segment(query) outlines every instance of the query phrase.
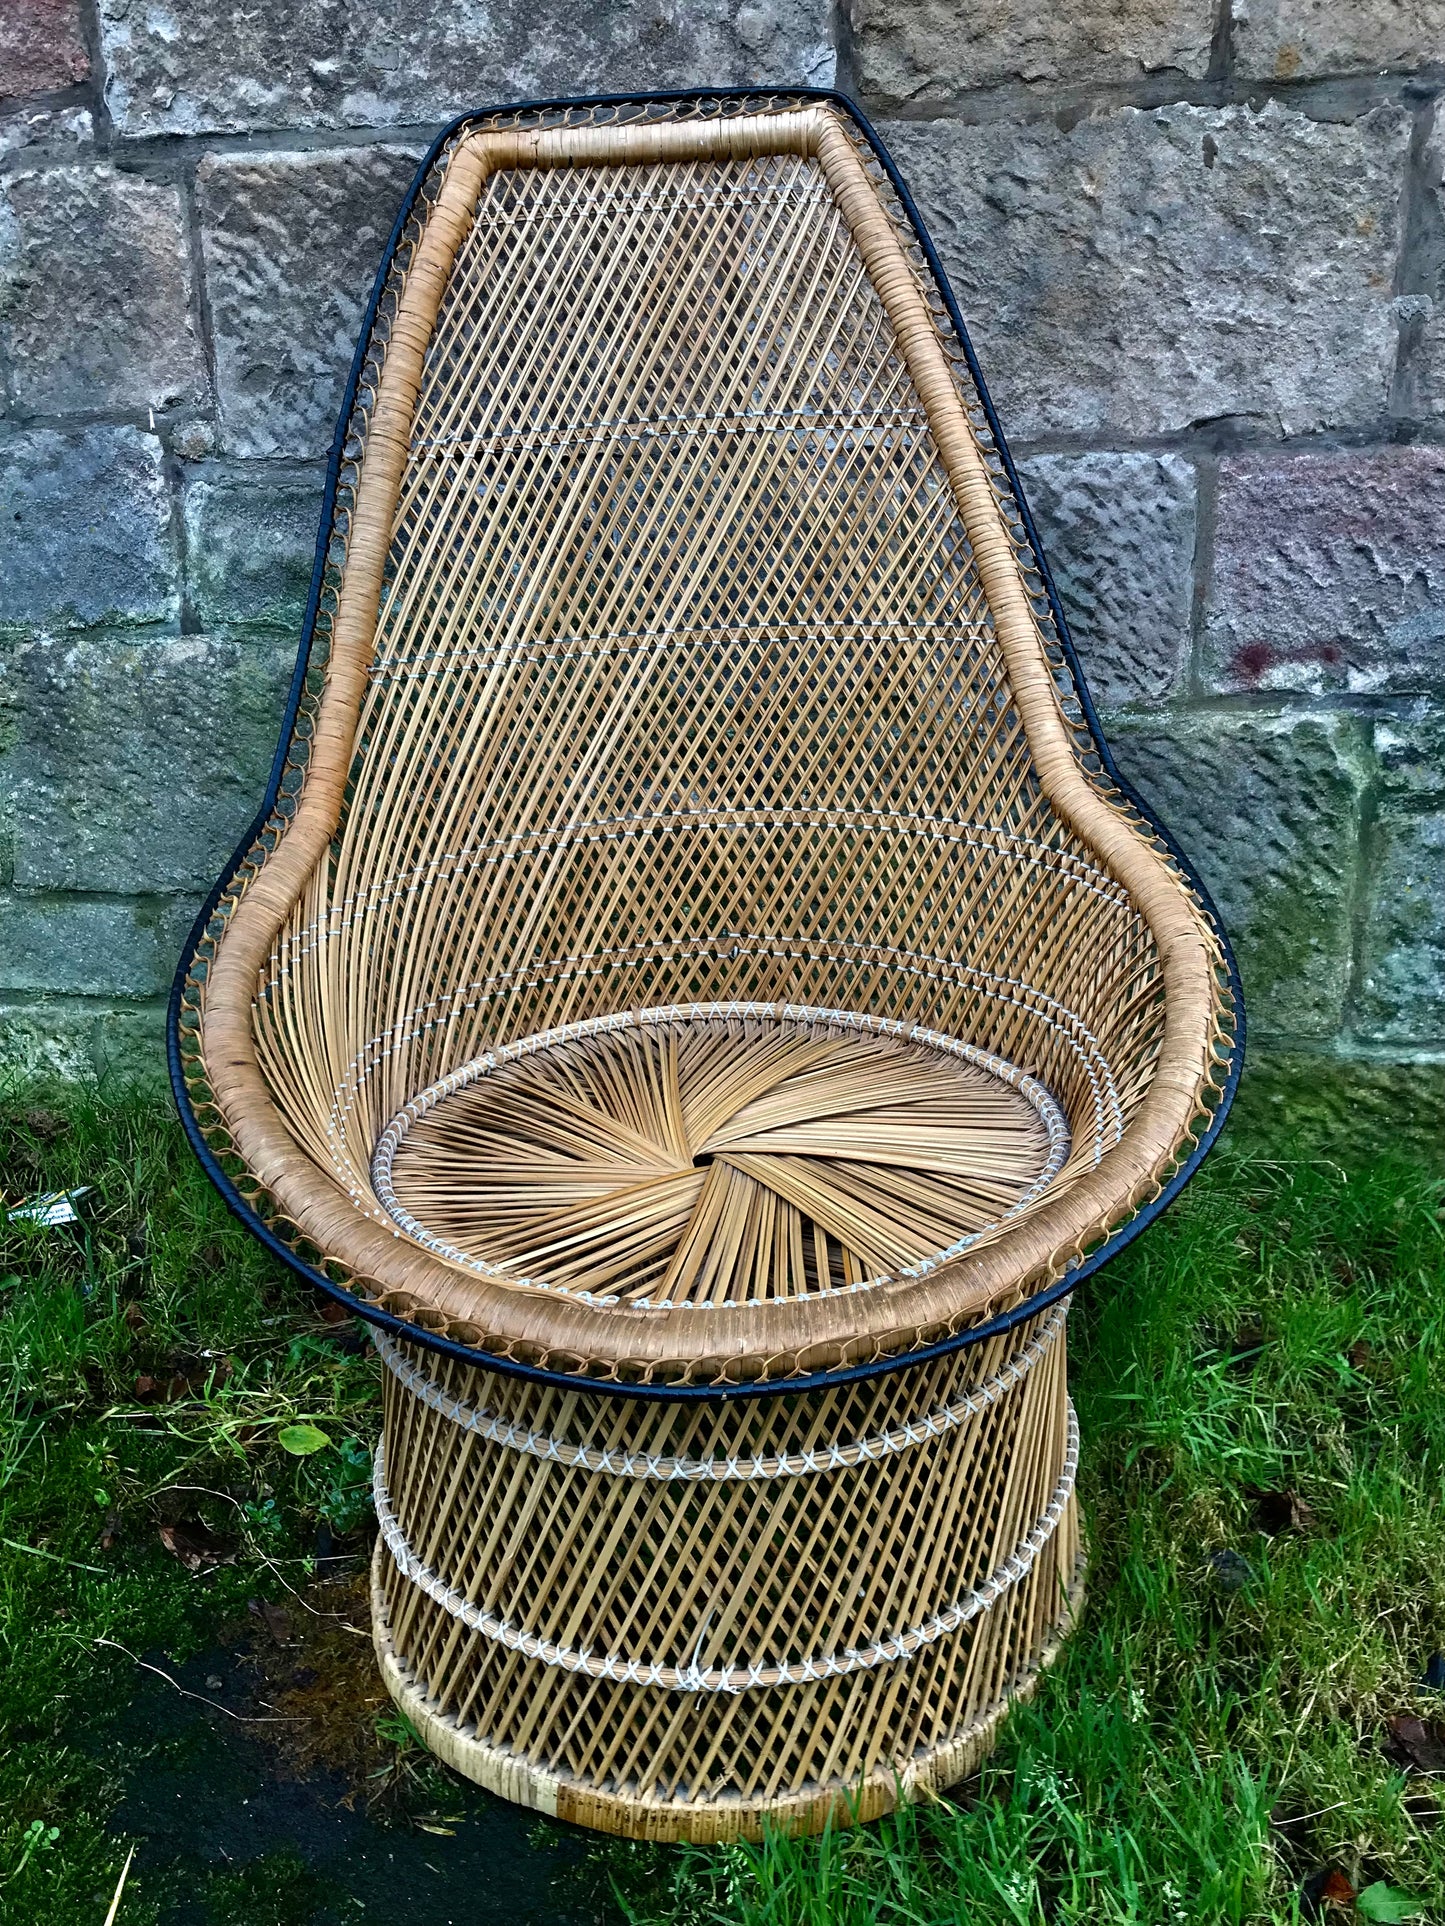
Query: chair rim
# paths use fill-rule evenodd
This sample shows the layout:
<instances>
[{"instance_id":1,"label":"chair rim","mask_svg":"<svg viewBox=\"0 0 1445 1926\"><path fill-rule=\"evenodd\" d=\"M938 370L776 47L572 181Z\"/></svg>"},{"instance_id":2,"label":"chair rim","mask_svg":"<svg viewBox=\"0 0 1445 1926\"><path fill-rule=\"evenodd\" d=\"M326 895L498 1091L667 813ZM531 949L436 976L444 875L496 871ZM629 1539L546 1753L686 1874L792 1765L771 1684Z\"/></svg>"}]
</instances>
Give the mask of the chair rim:
<instances>
[{"instance_id":1,"label":"chair rim","mask_svg":"<svg viewBox=\"0 0 1445 1926\"><path fill-rule=\"evenodd\" d=\"M183 1127L204 1169L234 1213L289 1269L375 1326L467 1362L546 1384L632 1397L706 1399L761 1396L872 1377L984 1340L1066 1295L1142 1231L1175 1198L1219 1136L1237 1089L1244 1053L1244 1005L1236 961L1215 907L1188 857L1112 762L1017 473L951 287L902 177L879 136L854 104L832 89L690 89L664 93L566 97L482 107L460 115L439 134L421 163L389 237L365 313L328 463L315 565L280 741L260 810L204 903L188 939L172 986L167 1035L169 1071ZM844 120L866 145L886 177L955 334L1016 505L1085 725L1104 773L1172 862L1218 945L1214 967L1223 967L1227 1035L1212 1038L1212 1063L1202 1086L1216 1098L1197 1134L1181 1126L1181 1148L1172 1169L1132 1211L1127 1196L1119 1204L1128 1214L1100 1243L1030 1289L997 1290L955 1329L931 1342L906 1342L884 1354L807 1369L811 1341L798 1345L793 1373L763 1380L726 1375L735 1361L700 1343L688 1347L695 1361L721 1369L709 1382L661 1382L614 1374L634 1364L621 1347L597 1342L575 1371L505 1353L395 1309L369 1294L363 1279L332 1274L360 1269L330 1258L303 1231L294 1239L280 1233L255 1200L264 1187L252 1178L251 1195L220 1160L217 1126L205 1118L209 1098L185 1064L186 1002L195 989L194 970L218 906L257 851L277 846L274 822L310 665L345 446L383 295L418 195L447 147L493 119L556 116L626 108L713 108L725 119L766 108L773 113L823 108ZM617 1313L584 1312L590 1338L603 1340ZM570 1332L552 1346L565 1355L577 1350ZM921 1320L916 1337L938 1328L937 1316ZM748 1348L754 1357L768 1346L753 1337Z\"/></svg>"}]
</instances>

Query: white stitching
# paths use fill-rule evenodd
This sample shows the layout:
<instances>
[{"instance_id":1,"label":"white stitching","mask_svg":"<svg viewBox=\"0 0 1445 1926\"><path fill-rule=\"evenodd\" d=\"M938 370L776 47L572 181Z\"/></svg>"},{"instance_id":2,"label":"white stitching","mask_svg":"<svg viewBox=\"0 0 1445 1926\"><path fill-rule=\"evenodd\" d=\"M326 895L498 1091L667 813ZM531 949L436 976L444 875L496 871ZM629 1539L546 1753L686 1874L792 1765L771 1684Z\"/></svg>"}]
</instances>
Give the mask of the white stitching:
<instances>
[{"instance_id":1,"label":"white stitching","mask_svg":"<svg viewBox=\"0 0 1445 1926\"><path fill-rule=\"evenodd\" d=\"M372 1489L382 1538L400 1573L452 1616L483 1637L551 1667L593 1678L695 1694L716 1693L736 1694L747 1689L809 1683L908 1659L985 1612L1013 1585L1026 1576L1062 1518L1075 1486L1080 1439L1073 1402L1067 1403L1067 1444L1064 1462L1050 1502L1028 1534L980 1586L917 1625L862 1646L773 1663L757 1660L704 1671L697 1664L708 1623L703 1623L689 1664L679 1666L561 1645L521 1629L483 1609L447 1583L413 1552L394 1514L385 1483L384 1446L377 1447Z\"/></svg>"},{"instance_id":2,"label":"white stitching","mask_svg":"<svg viewBox=\"0 0 1445 1926\"><path fill-rule=\"evenodd\" d=\"M370 1336L386 1367L413 1396L460 1428L502 1448L591 1473L641 1479L700 1482L754 1481L811 1476L854 1467L935 1439L970 1422L1015 1387L1053 1347L1069 1310L1066 1302L1054 1308L1036 1336L992 1378L956 1402L872 1437L783 1456L702 1460L591 1448L531 1430L451 1395L405 1355L399 1343L376 1326Z\"/></svg>"}]
</instances>

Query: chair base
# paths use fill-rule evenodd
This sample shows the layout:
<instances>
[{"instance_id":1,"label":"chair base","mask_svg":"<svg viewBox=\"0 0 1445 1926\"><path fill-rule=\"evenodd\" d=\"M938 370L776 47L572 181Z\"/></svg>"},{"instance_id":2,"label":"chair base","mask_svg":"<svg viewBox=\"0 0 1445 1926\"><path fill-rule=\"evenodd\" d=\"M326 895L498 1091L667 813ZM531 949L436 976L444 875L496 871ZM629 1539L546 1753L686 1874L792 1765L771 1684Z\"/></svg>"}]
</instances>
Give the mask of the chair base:
<instances>
[{"instance_id":1,"label":"chair base","mask_svg":"<svg viewBox=\"0 0 1445 1926\"><path fill-rule=\"evenodd\" d=\"M777 1397L688 1406L541 1388L377 1334L384 1371L384 1424L373 1483L380 1534L373 1572L376 1647L391 1693L441 1759L508 1798L580 1824L636 1838L704 1841L759 1836L765 1821L801 1833L850 1817L867 1818L969 1774L988 1751L1005 1708L1029 1691L1076 1612L1082 1568L1075 1480L1079 1433L1067 1393L1063 1303L961 1349L881 1377Z\"/></svg>"},{"instance_id":2,"label":"chair base","mask_svg":"<svg viewBox=\"0 0 1445 1926\"><path fill-rule=\"evenodd\" d=\"M372 1570L373 1640L382 1676L390 1696L429 1749L443 1764L508 1801L558 1819L617 1836L660 1843L712 1844L761 1838L765 1826L801 1837L834 1826L865 1822L963 1781L977 1771L997 1743L1002 1722L1013 1707L1031 1700L1042 1675L1058 1657L1083 1605L1087 1559L1081 1553L1057 1623L1044 1645L986 1712L955 1737L903 1765L880 1768L850 1786L810 1787L770 1800L670 1801L615 1794L547 1771L481 1738L425 1693L392 1642L383 1583L387 1551L378 1540Z\"/></svg>"}]
</instances>

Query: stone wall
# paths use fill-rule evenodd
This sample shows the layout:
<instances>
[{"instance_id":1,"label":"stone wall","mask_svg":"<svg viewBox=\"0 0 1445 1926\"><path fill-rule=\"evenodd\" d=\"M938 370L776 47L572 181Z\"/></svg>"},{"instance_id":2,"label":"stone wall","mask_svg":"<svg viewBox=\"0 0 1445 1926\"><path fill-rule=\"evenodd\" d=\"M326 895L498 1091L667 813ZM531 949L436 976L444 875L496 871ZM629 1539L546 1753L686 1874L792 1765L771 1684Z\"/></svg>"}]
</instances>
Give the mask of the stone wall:
<instances>
[{"instance_id":1,"label":"stone wall","mask_svg":"<svg viewBox=\"0 0 1445 1926\"><path fill-rule=\"evenodd\" d=\"M178 15L157 0L7 0L0 36L0 1061L42 1068L156 1064L163 994L189 916L260 797L309 576L325 454L368 285L404 186L437 125L469 105L527 95L699 84L838 84L858 96L900 158L949 269L1021 465L1118 758L1196 855L1238 942L1251 1006L1254 1115L1302 1103L1349 1132L1364 1118L1445 1123L1445 125L1445 0L1080 0L1056 9L1009 0L770 0L598 0L582 14L565 0L352 0L195 1Z\"/></svg>"}]
</instances>

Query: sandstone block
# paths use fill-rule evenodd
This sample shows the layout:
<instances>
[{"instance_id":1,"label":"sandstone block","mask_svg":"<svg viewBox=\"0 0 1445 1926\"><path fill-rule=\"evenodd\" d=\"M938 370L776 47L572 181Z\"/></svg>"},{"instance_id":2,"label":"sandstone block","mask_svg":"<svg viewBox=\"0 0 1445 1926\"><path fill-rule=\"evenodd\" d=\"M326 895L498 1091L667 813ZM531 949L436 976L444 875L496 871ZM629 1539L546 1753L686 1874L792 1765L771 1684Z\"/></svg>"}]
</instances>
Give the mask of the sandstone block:
<instances>
[{"instance_id":1,"label":"sandstone block","mask_svg":"<svg viewBox=\"0 0 1445 1926\"><path fill-rule=\"evenodd\" d=\"M209 466L186 481L184 503L191 597L203 627L212 632L237 624L275 628L298 635L310 586L324 478L317 470L272 472L268 466L259 472Z\"/></svg>"},{"instance_id":2,"label":"sandstone block","mask_svg":"<svg viewBox=\"0 0 1445 1926\"><path fill-rule=\"evenodd\" d=\"M1122 4L1087 3L1056 8L1030 6L1022 0L983 0L983 4L964 5L961 0L853 0L850 9L855 62L861 94L901 102L948 98L970 88L1013 82L1040 83L1124 82L1164 70L1200 79L1208 67L1214 21L1212 0L1123 0Z\"/></svg>"},{"instance_id":3,"label":"sandstone block","mask_svg":"<svg viewBox=\"0 0 1445 1926\"><path fill-rule=\"evenodd\" d=\"M1326 1037L1339 1028L1350 974L1351 925L1363 793L1369 774L1368 751L1348 719L1297 713L1277 717L1239 716L1178 717L1116 729L1109 738L1120 768L1158 812L1197 866L1236 945L1251 1025L1262 1036Z\"/></svg>"},{"instance_id":4,"label":"sandstone block","mask_svg":"<svg viewBox=\"0 0 1445 1926\"><path fill-rule=\"evenodd\" d=\"M1091 453L1032 457L1020 464L1022 480L1094 700L1102 710L1163 700L1178 688L1188 663L1195 528L1196 475L1191 463L1177 455Z\"/></svg>"},{"instance_id":5,"label":"sandstone block","mask_svg":"<svg viewBox=\"0 0 1445 1926\"><path fill-rule=\"evenodd\" d=\"M1445 689L1445 449L1416 446L1292 456L1271 453L1229 456L1220 463L1213 568L1206 614L1206 665L1213 686L1226 692L1259 688L1365 693Z\"/></svg>"},{"instance_id":6,"label":"sandstone block","mask_svg":"<svg viewBox=\"0 0 1445 1926\"><path fill-rule=\"evenodd\" d=\"M1182 105L1103 112L1063 131L1054 123L895 122L884 128L941 252L1010 437L1019 442L1049 432L1154 434L1225 416L1255 416L1290 432L1376 419L1388 400L1398 335L1392 289L1409 121L1398 108L1382 108L1348 124L1319 123L1272 103L1262 111Z\"/></svg>"},{"instance_id":7,"label":"sandstone block","mask_svg":"<svg viewBox=\"0 0 1445 1926\"><path fill-rule=\"evenodd\" d=\"M100 0L101 35L108 76L107 100L116 128L127 137L275 127L435 124L492 101L709 86L830 85L836 68L826 0L757 0L738 8L719 0L660 0L643 10L619 0L598 0L581 15L562 0L420 1L402 8L371 0L343 7L334 0L262 0L245 8L204 0L187 8L185 31L177 31L172 13L148 0Z\"/></svg>"},{"instance_id":8,"label":"sandstone block","mask_svg":"<svg viewBox=\"0 0 1445 1926\"><path fill-rule=\"evenodd\" d=\"M14 825L16 890L199 894L209 888L260 803L276 742L295 650L283 640L244 642L185 636L120 644L84 639L66 643L45 639L11 644L0 661L0 694L13 714L14 745L7 759Z\"/></svg>"},{"instance_id":9,"label":"sandstone block","mask_svg":"<svg viewBox=\"0 0 1445 1926\"><path fill-rule=\"evenodd\" d=\"M1391 808L1415 809L1445 805L1445 705L1427 698L1417 698L1392 716L1379 718L1374 724L1374 742L1383 800Z\"/></svg>"},{"instance_id":10,"label":"sandstone block","mask_svg":"<svg viewBox=\"0 0 1445 1926\"><path fill-rule=\"evenodd\" d=\"M22 170L0 177L0 351L8 364L11 398L18 407L35 414L157 408L196 397L203 389L201 362L190 313L179 190L104 167L69 166Z\"/></svg>"},{"instance_id":11,"label":"sandstone block","mask_svg":"<svg viewBox=\"0 0 1445 1926\"><path fill-rule=\"evenodd\" d=\"M1445 813L1405 814L1386 809L1374 828L1375 859L1363 927L1361 986L1355 1026L1362 1039L1378 1043L1445 1044Z\"/></svg>"},{"instance_id":12,"label":"sandstone block","mask_svg":"<svg viewBox=\"0 0 1445 1926\"><path fill-rule=\"evenodd\" d=\"M166 1004L159 1000L115 1002L77 998L33 999L0 999L0 1070L25 1079L80 1081L102 1078L110 1085L158 1087L164 1084L166 1069L164 1033Z\"/></svg>"},{"instance_id":13,"label":"sandstone block","mask_svg":"<svg viewBox=\"0 0 1445 1926\"><path fill-rule=\"evenodd\" d=\"M1394 1060L1250 1045L1243 1081L1227 1129L1231 1144L1268 1156L1295 1153L1328 1155L1352 1164L1379 1152L1416 1157L1437 1169L1445 1164L1445 1058L1435 1053L1403 1054Z\"/></svg>"},{"instance_id":14,"label":"sandstone block","mask_svg":"<svg viewBox=\"0 0 1445 1926\"><path fill-rule=\"evenodd\" d=\"M1408 69L1440 63L1445 44L1445 6L1438 0L1352 0L1345 6L1331 0L1251 0L1232 9L1236 71L1245 77L1267 81Z\"/></svg>"},{"instance_id":15,"label":"sandstone block","mask_svg":"<svg viewBox=\"0 0 1445 1926\"><path fill-rule=\"evenodd\" d=\"M1422 157L1423 195L1421 228L1414 251L1417 291L1402 298L1399 304L1405 326L1404 378L1396 404L1406 416L1438 417L1445 413L1445 130L1438 111ZM1445 58L1444 42L1435 59Z\"/></svg>"},{"instance_id":16,"label":"sandstone block","mask_svg":"<svg viewBox=\"0 0 1445 1926\"><path fill-rule=\"evenodd\" d=\"M198 174L206 284L211 309L223 440L227 453L249 456L318 456L329 450L361 323L382 254L416 165L415 152L383 145L318 153L211 156L202 161Z\"/></svg>"},{"instance_id":17,"label":"sandstone block","mask_svg":"<svg viewBox=\"0 0 1445 1926\"><path fill-rule=\"evenodd\" d=\"M9 0L0 13L0 100L59 91L85 80L90 72L90 61L85 45L78 0Z\"/></svg>"},{"instance_id":18,"label":"sandstone block","mask_svg":"<svg viewBox=\"0 0 1445 1926\"><path fill-rule=\"evenodd\" d=\"M167 994L186 933L200 904L195 901L30 897L0 894L0 993L41 992L50 994L159 996Z\"/></svg>"},{"instance_id":19,"label":"sandstone block","mask_svg":"<svg viewBox=\"0 0 1445 1926\"><path fill-rule=\"evenodd\" d=\"M0 624L55 625L174 622L179 615L179 582L170 529L171 507L159 439L136 429L92 426L65 432L37 428L0 439Z\"/></svg>"}]
</instances>

